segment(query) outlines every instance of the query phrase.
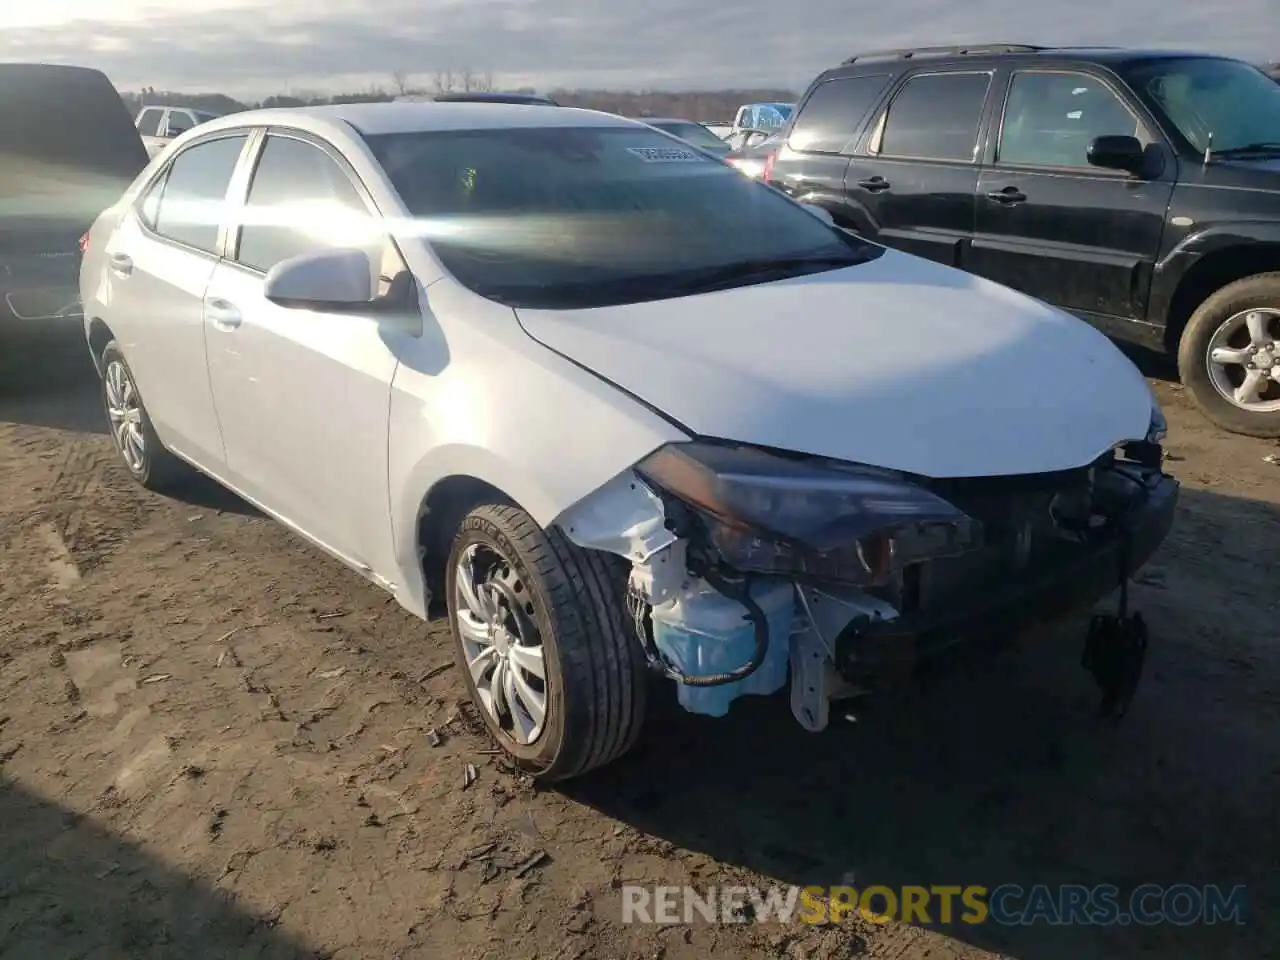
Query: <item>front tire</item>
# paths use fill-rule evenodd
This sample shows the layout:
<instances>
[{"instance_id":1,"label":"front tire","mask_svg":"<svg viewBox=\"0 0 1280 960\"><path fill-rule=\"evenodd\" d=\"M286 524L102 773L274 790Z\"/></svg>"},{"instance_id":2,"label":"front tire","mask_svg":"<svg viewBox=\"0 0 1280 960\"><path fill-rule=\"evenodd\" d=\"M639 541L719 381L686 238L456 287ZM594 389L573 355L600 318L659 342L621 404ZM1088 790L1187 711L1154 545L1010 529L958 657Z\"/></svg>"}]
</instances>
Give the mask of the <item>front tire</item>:
<instances>
[{"instance_id":1,"label":"front tire","mask_svg":"<svg viewBox=\"0 0 1280 960\"><path fill-rule=\"evenodd\" d=\"M609 763L632 748L642 725L646 706L647 676L639 643L625 605L626 566L618 557L577 547L555 529L543 530L520 508L502 505L483 505L470 512L462 522L453 541L446 573L446 596L457 664L473 701L494 740L517 765L544 782L572 778Z\"/></svg>"},{"instance_id":2,"label":"front tire","mask_svg":"<svg viewBox=\"0 0 1280 960\"><path fill-rule=\"evenodd\" d=\"M164 447L155 431L129 367L117 342L113 340L106 345L100 359L102 374L102 400L113 442L124 466L143 487L158 492L172 490L191 476L193 470Z\"/></svg>"},{"instance_id":3,"label":"front tire","mask_svg":"<svg viewBox=\"0 0 1280 960\"><path fill-rule=\"evenodd\" d=\"M1217 425L1233 433L1262 438L1280 438L1280 273L1260 274L1229 284L1205 300L1192 316L1181 336L1178 354L1180 378L1205 416Z\"/></svg>"}]
</instances>

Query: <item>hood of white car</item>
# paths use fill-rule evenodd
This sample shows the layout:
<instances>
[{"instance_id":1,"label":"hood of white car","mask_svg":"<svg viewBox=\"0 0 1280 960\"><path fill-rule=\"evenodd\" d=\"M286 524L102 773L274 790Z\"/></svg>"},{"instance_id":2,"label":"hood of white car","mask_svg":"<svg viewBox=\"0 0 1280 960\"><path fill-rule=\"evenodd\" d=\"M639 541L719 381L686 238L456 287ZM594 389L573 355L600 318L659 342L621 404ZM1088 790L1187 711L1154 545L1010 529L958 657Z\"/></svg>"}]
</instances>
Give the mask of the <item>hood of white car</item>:
<instances>
[{"instance_id":1,"label":"hood of white car","mask_svg":"<svg viewBox=\"0 0 1280 960\"><path fill-rule=\"evenodd\" d=\"M1009 475L1054 471L1085 465L1119 442L1145 437L1150 423L1153 396L1141 374L1109 340L1084 322L1016 292L965 273L890 250L873 261L840 270L668 300L580 310L517 310L521 324L532 338L595 372L700 435L792 450L939 478Z\"/></svg>"}]
</instances>

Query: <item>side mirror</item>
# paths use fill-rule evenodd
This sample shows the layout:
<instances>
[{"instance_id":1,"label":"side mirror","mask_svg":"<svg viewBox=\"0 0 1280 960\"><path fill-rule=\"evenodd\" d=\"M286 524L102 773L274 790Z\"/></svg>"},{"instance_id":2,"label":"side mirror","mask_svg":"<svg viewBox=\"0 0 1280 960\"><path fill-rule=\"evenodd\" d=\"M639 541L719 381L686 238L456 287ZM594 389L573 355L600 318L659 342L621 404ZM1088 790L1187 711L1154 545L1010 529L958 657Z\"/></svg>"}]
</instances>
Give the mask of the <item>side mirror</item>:
<instances>
[{"instance_id":1,"label":"side mirror","mask_svg":"<svg viewBox=\"0 0 1280 960\"><path fill-rule=\"evenodd\" d=\"M802 201L801 204L807 211L830 226L835 226L835 221L830 211L825 208L818 205Z\"/></svg>"},{"instance_id":2,"label":"side mirror","mask_svg":"<svg viewBox=\"0 0 1280 960\"><path fill-rule=\"evenodd\" d=\"M1128 135L1107 135L1094 138L1088 146L1086 156L1090 165L1106 169L1122 170L1131 173L1138 173L1143 169L1145 162L1145 151L1141 143L1136 137Z\"/></svg>"},{"instance_id":3,"label":"side mirror","mask_svg":"<svg viewBox=\"0 0 1280 960\"><path fill-rule=\"evenodd\" d=\"M299 255L277 263L267 274L264 284L264 295L269 301L285 307L343 312L374 308L375 289L374 282L375 267L368 253L358 249L333 249Z\"/></svg>"}]
</instances>

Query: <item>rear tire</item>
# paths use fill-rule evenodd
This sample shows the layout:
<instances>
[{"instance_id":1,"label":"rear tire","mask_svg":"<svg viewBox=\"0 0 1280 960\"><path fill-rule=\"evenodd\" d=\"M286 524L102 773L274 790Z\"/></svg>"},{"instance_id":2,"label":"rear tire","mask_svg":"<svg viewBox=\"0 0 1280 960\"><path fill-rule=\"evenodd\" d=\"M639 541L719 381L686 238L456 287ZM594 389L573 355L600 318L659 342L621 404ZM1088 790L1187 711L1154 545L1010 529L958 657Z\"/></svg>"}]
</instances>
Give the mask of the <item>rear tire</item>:
<instances>
[{"instance_id":1,"label":"rear tire","mask_svg":"<svg viewBox=\"0 0 1280 960\"><path fill-rule=\"evenodd\" d=\"M446 596L457 664L473 701L495 741L517 765L544 782L573 778L613 761L632 748L642 726L646 707L647 673L625 602L627 568L620 558L576 546L555 529L545 530L518 507L491 504L477 507L464 518L454 539L446 572ZM542 669L542 677L524 668L530 665Z\"/></svg>"},{"instance_id":2,"label":"rear tire","mask_svg":"<svg viewBox=\"0 0 1280 960\"><path fill-rule=\"evenodd\" d=\"M102 374L102 400L113 442L124 466L143 487L156 492L171 491L190 479L194 472L193 468L169 452L160 440L148 415L130 369L117 342L112 339L103 350L100 362Z\"/></svg>"},{"instance_id":3,"label":"rear tire","mask_svg":"<svg viewBox=\"0 0 1280 960\"><path fill-rule=\"evenodd\" d=\"M1204 415L1217 425L1233 433L1262 438L1280 438L1280 384L1270 379L1264 381L1258 409L1249 409L1223 395L1241 384L1249 370L1248 365L1215 366L1209 358L1210 350L1231 348L1239 352L1255 351L1253 356L1272 360L1267 366L1280 366L1280 345L1257 351L1247 328L1241 329L1242 319L1252 313L1264 316L1263 328L1269 343L1280 344L1280 273L1267 273L1246 278L1225 286L1204 301L1191 317L1180 338L1178 363L1181 380Z\"/></svg>"}]
</instances>

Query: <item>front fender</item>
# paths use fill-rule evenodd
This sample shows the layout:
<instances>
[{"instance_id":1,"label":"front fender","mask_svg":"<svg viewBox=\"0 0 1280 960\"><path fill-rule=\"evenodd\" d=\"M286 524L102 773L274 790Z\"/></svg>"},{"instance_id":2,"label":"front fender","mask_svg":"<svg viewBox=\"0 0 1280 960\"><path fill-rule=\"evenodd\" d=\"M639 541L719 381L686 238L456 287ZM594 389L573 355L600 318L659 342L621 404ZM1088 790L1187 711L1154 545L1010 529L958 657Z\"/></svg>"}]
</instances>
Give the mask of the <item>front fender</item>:
<instances>
[{"instance_id":1,"label":"front fender","mask_svg":"<svg viewBox=\"0 0 1280 960\"><path fill-rule=\"evenodd\" d=\"M439 336L429 333L418 341L421 350L446 351L446 357L411 357L398 368L392 388L388 440L389 502L398 582L407 587L401 602L417 612L424 594L418 524L427 497L435 486L450 477L471 477L501 491L544 527L550 526L560 514L663 444L689 438L684 432L605 381L534 341L523 331L511 309L475 296L447 278L428 287L428 325L438 324Z\"/></svg>"},{"instance_id":2,"label":"front fender","mask_svg":"<svg viewBox=\"0 0 1280 960\"><path fill-rule=\"evenodd\" d=\"M1273 220L1237 221L1214 224L1192 230L1173 247L1156 265L1157 273L1172 272L1181 275L1199 258L1226 248L1255 244L1280 244L1280 222Z\"/></svg>"},{"instance_id":3,"label":"front fender","mask_svg":"<svg viewBox=\"0 0 1280 960\"><path fill-rule=\"evenodd\" d=\"M1147 316L1148 322L1161 326L1166 325L1180 286L1194 268L1208 257L1229 249L1243 249L1251 247L1274 247L1280 250L1280 222L1274 220L1245 220L1209 224L1193 228L1156 262Z\"/></svg>"}]
</instances>

